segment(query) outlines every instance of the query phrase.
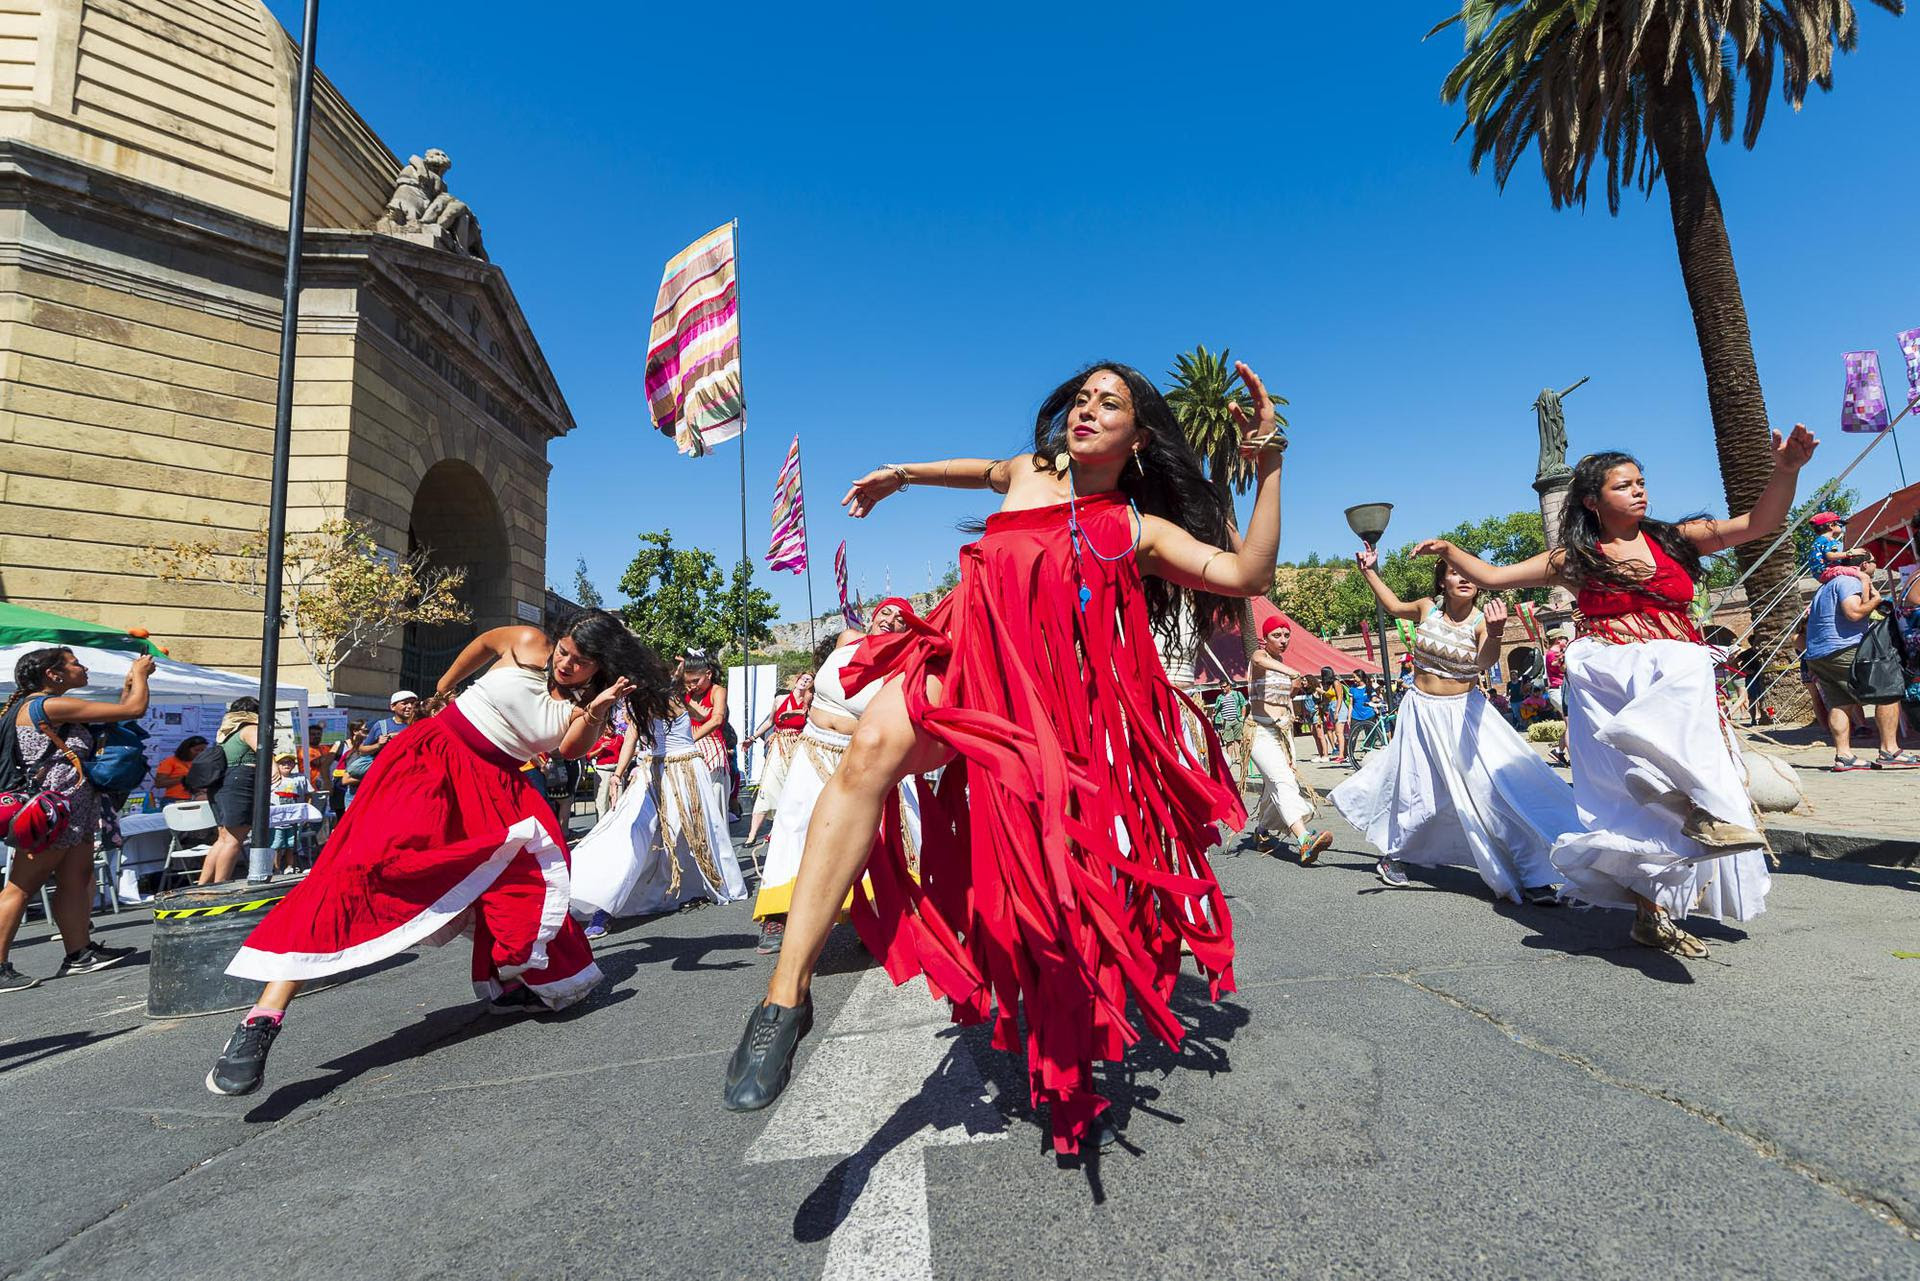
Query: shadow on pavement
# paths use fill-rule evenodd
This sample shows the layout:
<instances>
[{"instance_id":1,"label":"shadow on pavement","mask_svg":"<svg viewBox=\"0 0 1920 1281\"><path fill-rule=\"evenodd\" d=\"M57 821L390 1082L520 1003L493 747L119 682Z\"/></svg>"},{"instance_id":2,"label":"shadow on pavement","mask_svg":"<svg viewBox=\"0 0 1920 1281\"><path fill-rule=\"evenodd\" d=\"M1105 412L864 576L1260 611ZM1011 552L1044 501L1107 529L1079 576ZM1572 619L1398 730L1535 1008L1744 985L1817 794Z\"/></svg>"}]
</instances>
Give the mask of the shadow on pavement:
<instances>
[{"instance_id":1,"label":"shadow on pavement","mask_svg":"<svg viewBox=\"0 0 1920 1281\"><path fill-rule=\"evenodd\" d=\"M0 1073L19 1068L54 1057L60 1054L84 1048L137 1030L137 1025L103 1033L80 1031L32 1038L0 1045Z\"/></svg>"},{"instance_id":2,"label":"shadow on pavement","mask_svg":"<svg viewBox=\"0 0 1920 1281\"><path fill-rule=\"evenodd\" d=\"M488 1015L471 1003L435 1011L416 1023L400 1028L381 1040L321 1065L332 1070L329 1075L313 1077L282 1086L244 1117L249 1123L279 1122L301 1106L321 1098L367 1072L423 1057L431 1052L481 1036L515 1020Z\"/></svg>"},{"instance_id":3,"label":"shadow on pavement","mask_svg":"<svg viewBox=\"0 0 1920 1281\"><path fill-rule=\"evenodd\" d=\"M616 982L629 978L642 966L666 962L672 970L681 972L734 970L752 965L752 959L732 959L717 963L704 962L709 953L751 951L757 946L757 935L750 933L734 933L700 937L650 936L636 940L634 945L603 949L595 954L597 963Z\"/></svg>"},{"instance_id":4,"label":"shadow on pavement","mask_svg":"<svg viewBox=\"0 0 1920 1281\"><path fill-rule=\"evenodd\" d=\"M1782 858L1779 873L1807 876L1851 885L1874 886L1912 891L1920 890L1920 868L1906 868L1839 860L1787 855Z\"/></svg>"}]
</instances>

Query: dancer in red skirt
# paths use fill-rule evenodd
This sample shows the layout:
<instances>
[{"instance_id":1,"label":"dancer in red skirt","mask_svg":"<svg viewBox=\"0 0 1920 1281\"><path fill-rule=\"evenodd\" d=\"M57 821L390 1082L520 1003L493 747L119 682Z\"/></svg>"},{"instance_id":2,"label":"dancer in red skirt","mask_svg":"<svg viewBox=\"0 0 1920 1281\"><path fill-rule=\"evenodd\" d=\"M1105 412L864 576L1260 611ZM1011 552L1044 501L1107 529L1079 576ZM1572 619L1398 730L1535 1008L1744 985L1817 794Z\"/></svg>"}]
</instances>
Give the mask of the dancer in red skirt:
<instances>
[{"instance_id":1,"label":"dancer in red skirt","mask_svg":"<svg viewBox=\"0 0 1920 1281\"><path fill-rule=\"evenodd\" d=\"M1189 599L1203 623L1271 584L1279 539L1281 450L1270 400L1256 375L1239 365L1257 411L1240 415L1243 455L1257 460L1258 490L1244 537L1232 551L1226 512L1159 391L1133 368L1104 363L1061 384L1039 410L1032 455L887 466L862 477L843 500L856 518L911 483L991 489L1007 498L960 557L960 584L931 614L900 633L869 637L844 673L848 692L885 680L814 809L777 969L727 1069L723 1102L734 1111L765 1107L786 1087L796 1046L812 1025L810 978L836 914L864 868L873 888L854 904L855 926L897 983L920 973L963 1023L995 1018L994 1044L1011 1049L1023 1011L1032 1101L1049 1106L1056 1149L1074 1152L1108 1105L1092 1088L1093 1059L1117 1060L1138 1036L1125 1011L1130 998L1155 1034L1176 1046L1183 1032L1169 1005L1184 945L1211 980L1214 995L1233 990L1229 911L1205 857L1219 820L1238 828L1245 814L1212 728L1204 729L1211 769L1181 735L1180 700L1157 658L1152 632L1173 630ZM938 789L920 788L924 830L919 879L910 876L891 808L898 780L946 765Z\"/></svg>"},{"instance_id":2,"label":"dancer in red skirt","mask_svg":"<svg viewBox=\"0 0 1920 1281\"><path fill-rule=\"evenodd\" d=\"M493 666L438 714L412 727L383 750L313 870L251 933L226 972L267 984L205 1081L215 1093L237 1095L257 1090L288 1005L304 981L365 967L413 946L440 944L465 931L473 936L473 985L501 1013L564 1007L584 998L601 978L579 926L568 917L570 882L564 832L540 792L525 780L520 764L544 752L576 759L588 751L622 698L641 724L664 713L669 680L665 667L616 617L598 610L578 614L556 642L536 628L517 626L489 630L469 644L438 683L442 698L482 667Z\"/></svg>"}]
</instances>

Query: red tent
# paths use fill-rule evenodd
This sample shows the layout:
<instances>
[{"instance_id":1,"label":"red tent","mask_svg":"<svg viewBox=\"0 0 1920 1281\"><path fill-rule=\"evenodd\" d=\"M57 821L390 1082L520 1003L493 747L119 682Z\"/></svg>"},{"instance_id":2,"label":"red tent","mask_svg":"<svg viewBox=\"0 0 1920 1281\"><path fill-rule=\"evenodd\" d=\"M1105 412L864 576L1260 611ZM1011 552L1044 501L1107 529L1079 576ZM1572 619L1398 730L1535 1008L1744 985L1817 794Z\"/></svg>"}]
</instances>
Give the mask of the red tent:
<instances>
[{"instance_id":1,"label":"red tent","mask_svg":"<svg viewBox=\"0 0 1920 1281\"><path fill-rule=\"evenodd\" d=\"M1293 629L1292 641L1282 660L1287 666L1304 675L1314 675L1326 666L1343 675L1357 671L1378 672L1378 665L1346 654L1307 631L1264 597L1255 597L1252 602L1256 631L1270 617L1277 616ZM1202 647L1196 667L1202 679L1243 680L1246 673L1245 650L1236 627L1222 627L1215 630Z\"/></svg>"},{"instance_id":2,"label":"red tent","mask_svg":"<svg viewBox=\"0 0 1920 1281\"><path fill-rule=\"evenodd\" d=\"M1850 518L1847 539L1849 545L1868 548L1876 562L1884 567L1898 568L1914 562L1914 553L1908 530L1920 510L1920 484L1915 484L1889 494L1882 499L1859 506Z\"/></svg>"}]
</instances>

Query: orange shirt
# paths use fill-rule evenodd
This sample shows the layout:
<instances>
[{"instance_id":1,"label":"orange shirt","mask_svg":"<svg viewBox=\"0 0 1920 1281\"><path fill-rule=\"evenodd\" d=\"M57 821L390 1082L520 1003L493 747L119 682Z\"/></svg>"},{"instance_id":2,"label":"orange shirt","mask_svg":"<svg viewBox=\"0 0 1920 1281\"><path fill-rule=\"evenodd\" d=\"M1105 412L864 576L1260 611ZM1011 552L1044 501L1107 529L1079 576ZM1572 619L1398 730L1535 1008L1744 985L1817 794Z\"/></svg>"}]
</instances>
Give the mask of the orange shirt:
<instances>
[{"instance_id":1,"label":"orange shirt","mask_svg":"<svg viewBox=\"0 0 1920 1281\"><path fill-rule=\"evenodd\" d=\"M307 773L311 789L316 793L324 793L331 789L337 749L331 745L323 745L317 748L307 747L300 749L300 760Z\"/></svg>"},{"instance_id":2,"label":"orange shirt","mask_svg":"<svg viewBox=\"0 0 1920 1281\"><path fill-rule=\"evenodd\" d=\"M163 789L162 794L166 800L192 800L191 792L183 785L190 763L180 760L177 756L169 755L156 765L154 772L154 787Z\"/></svg>"}]
</instances>

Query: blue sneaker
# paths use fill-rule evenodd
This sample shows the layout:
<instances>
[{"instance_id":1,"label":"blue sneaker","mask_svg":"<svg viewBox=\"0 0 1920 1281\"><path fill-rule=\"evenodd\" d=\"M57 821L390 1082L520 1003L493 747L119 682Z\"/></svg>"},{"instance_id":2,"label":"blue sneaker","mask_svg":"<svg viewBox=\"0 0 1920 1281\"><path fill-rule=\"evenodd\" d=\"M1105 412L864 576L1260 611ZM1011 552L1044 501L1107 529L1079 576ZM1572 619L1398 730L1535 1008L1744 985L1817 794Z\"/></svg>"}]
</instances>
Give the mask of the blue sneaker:
<instances>
[{"instance_id":1,"label":"blue sneaker","mask_svg":"<svg viewBox=\"0 0 1920 1281\"><path fill-rule=\"evenodd\" d=\"M584 930L584 936L589 940L596 940L604 937L607 933L608 914L604 911L595 911Z\"/></svg>"},{"instance_id":2,"label":"blue sneaker","mask_svg":"<svg viewBox=\"0 0 1920 1281\"><path fill-rule=\"evenodd\" d=\"M1408 886L1409 880L1398 860L1382 857L1376 860L1375 876L1390 888L1403 888Z\"/></svg>"}]
</instances>

